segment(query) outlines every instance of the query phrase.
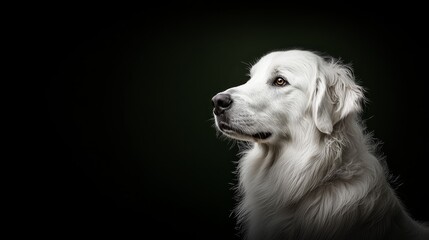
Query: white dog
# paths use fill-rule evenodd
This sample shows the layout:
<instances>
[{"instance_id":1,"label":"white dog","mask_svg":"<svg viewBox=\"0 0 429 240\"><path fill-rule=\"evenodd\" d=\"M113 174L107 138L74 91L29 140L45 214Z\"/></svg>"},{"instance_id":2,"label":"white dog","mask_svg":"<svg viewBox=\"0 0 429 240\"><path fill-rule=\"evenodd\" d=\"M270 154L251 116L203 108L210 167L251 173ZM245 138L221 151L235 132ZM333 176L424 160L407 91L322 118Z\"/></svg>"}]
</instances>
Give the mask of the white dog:
<instances>
[{"instance_id":1,"label":"white dog","mask_svg":"<svg viewBox=\"0 0 429 240\"><path fill-rule=\"evenodd\" d=\"M250 80L243 85L226 90L213 97L214 113L216 126L226 137L253 143L244 151L238 167L239 179L238 191L242 199L236 210L238 219L242 226L248 239L425 239L429 239L429 229L411 219L402 206L388 182L386 171L382 161L374 155L374 143L369 136L365 135L359 116L363 99L363 89L354 82L354 78L350 68L331 58L324 58L312 52L297 50L273 52L260 59L250 70Z\"/></svg>"}]
</instances>

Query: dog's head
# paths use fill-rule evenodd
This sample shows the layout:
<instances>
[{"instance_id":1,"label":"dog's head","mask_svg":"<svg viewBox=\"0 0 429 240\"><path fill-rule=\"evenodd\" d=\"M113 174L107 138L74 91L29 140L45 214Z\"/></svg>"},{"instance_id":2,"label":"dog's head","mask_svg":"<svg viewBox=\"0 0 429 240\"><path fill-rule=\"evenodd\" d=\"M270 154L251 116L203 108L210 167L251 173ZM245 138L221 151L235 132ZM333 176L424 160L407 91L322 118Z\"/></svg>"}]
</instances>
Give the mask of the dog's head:
<instances>
[{"instance_id":1,"label":"dog's head","mask_svg":"<svg viewBox=\"0 0 429 240\"><path fill-rule=\"evenodd\" d=\"M270 53L261 58L250 70L250 79L244 84L219 93L212 98L216 126L224 135L238 140L262 142L269 142L279 138L288 138L294 127L302 126L309 121L323 134L331 134L334 125L349 115L360 111L363 94L362 88L355 83L351 69L332 59L327 60L312 52L297 50L277 52Z\"/></svg>"}]
</instances>

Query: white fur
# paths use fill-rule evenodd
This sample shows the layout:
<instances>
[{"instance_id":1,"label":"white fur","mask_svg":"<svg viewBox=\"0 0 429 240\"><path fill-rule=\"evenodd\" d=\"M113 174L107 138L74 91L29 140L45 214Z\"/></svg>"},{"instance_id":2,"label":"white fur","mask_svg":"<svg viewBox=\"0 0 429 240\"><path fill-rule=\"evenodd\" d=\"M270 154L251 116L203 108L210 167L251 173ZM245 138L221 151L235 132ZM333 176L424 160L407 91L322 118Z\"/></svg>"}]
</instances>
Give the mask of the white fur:
<instances>
[{"instance_id":1,"label":"white fur","mask_svg":"<svg viewBox=\"0 0 429 240\"><path fill-rule=\"evenodd\" d=\"M237 217L248 239L429 239L429 230L411 219L402 206L388 182L382 159L377 159L374 153L374 142L365 134L359 115L363 98L363 89L356 84L350 68L331 58L324 58L313 52L297 50L270 53L259 60L251 69L250 80L243 85L229 89L223 92L231 95L233 102L230 109L226 111L229 126L238 129L241 133L220 129L223 134L231 138L253 143L243 154L238 166L239 180L238 190L241 200L236 210ZM286 79L291 84L281 87L272 85L273 81L278 75ZM261 140L250 136L259 132L269 132L273 135L267 139ZM218 129L220 118L215 116Z\"/></svg>"}]
</instances>

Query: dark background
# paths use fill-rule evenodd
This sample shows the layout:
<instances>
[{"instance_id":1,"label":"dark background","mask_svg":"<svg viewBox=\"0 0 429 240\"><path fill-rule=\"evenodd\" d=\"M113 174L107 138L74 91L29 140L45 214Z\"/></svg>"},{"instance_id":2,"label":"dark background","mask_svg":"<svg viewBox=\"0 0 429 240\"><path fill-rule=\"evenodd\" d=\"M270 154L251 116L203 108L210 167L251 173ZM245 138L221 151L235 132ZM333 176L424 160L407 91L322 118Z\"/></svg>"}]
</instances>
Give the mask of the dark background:
<instances>
[{"instance_id":1,"label":"dark background","mask_svg":"<svg viewBox=\"0 0 429 240\"><path fill-rule=\"evenodd\" d=\"M253 5L175 5L166 3L162 6L115 6L38 5L36 10L28 9L20 31L24 33L18 42L24 49L21 58L31 67L25 70L32 76L28 82L33 98L24 101L29 108L25 121L30 130L23 141L28 147L24 152L31 156L22 186L18 202L24 212L15 216L18 223L24 222L26 231L51 236L132 234L144 239L233 239L238 238L232 211L235 204L233 186L237 182L234 175L237 147L217 137L213 125L210 98L218 92L245 82L248 65L270 51L297 48L320 51L352 64L357 79L367 90L368 103L363 114L369 131L382 141L381 149L394 176L398 176L397 193L413 217L419 220L429 221L427 185L428 112L426 88L427 42L425 20L418 7L392 10L375 9L371 11L327 9L291 6L286 4L261 6Z\"/></svg>"}]
</instances>

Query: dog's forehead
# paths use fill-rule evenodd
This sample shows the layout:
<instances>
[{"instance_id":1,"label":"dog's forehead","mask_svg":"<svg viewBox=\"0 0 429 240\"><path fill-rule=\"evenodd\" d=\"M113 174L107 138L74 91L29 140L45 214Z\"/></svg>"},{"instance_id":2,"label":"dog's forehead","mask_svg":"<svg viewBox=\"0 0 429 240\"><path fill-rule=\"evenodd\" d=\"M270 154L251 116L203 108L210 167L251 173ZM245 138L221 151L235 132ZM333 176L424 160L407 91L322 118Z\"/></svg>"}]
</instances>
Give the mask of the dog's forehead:
<instances>
[{"instance_id":1,"label":"dog's forehead","mask_svg":"<svg viewBox=\"0 0 429 240\"><path fill-rule=\"evenodd\" d=\"M251 68L250 73L253 76L257 72L262 72L266 73L268 71L272 71L276 68L291 68L302 67L306 65L313 65L317 64L317 61L319 57L315 54L309 51L293 50L289 50L291 51L286 51L272 52L264 56Z\"/></svg>"}]
</instances>

